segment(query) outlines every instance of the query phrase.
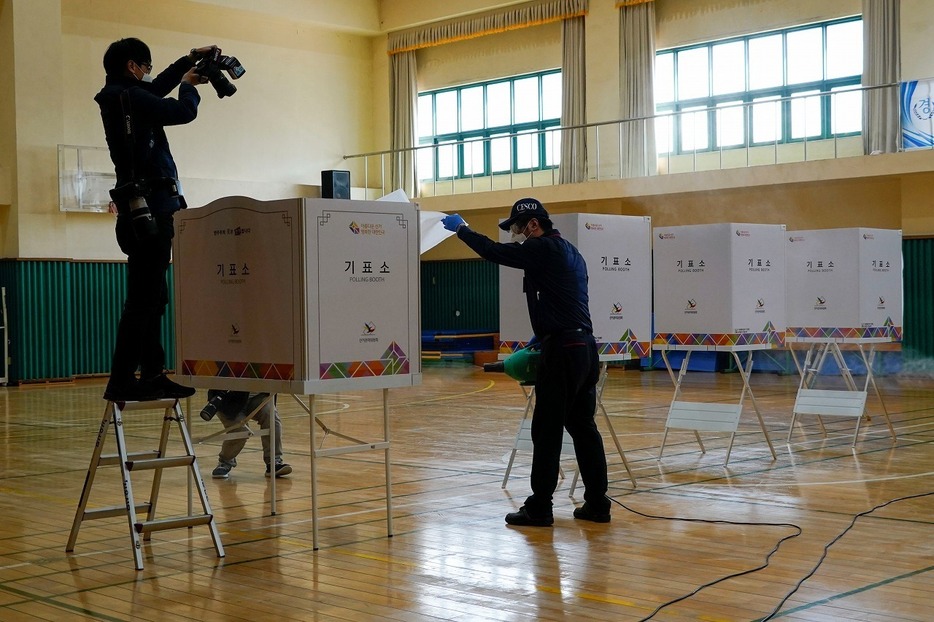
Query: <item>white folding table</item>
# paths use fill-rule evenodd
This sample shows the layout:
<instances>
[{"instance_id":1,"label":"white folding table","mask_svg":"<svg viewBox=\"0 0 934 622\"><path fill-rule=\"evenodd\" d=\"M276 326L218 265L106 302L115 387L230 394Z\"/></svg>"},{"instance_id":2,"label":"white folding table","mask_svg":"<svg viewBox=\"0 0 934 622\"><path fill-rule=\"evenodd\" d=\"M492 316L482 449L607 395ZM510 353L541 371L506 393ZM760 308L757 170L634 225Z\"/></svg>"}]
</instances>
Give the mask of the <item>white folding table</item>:
<instances>
[{"instance_id":1,"label":"white folding table","mask_svg":"<svg viewBox=\"0 0 934 622\"><path fill-rule=\"evenodd\" d=\"M738 345L701 345L653 344L653 349L660 352L670 377L674 385L674 393L667 418L665 430L659 454L659 461L662 456L670 429L692 430L703 454L706 451L698 431L731 432L730 440L724 464L728 464L732 448L746 395L750 398L762 432L774 461L777 457L749 382L754 351L773 349L773 345L767 343ZM681 400L682 384L688 369L691 354L696 351L719 352L729 352L736 362L737 370L743 380L743 387L737 403L692 402ZM685 351L685 358L676 377L668 357L668 351ZM739 354L747 351L747 359L744 366Z\"/></svg>"},{"instance_id":2,"label":"white folding table","mask_svg":"<svg viewBox=\"0 0 934 622\"><path fill-rule=\"evenodd\" d=\"M800 377L800 381L790 424L787 442L791 443L791 438L798 415L817 415L824 437L827 433L820 416L856 418L856 425L853 438L854 448L857 441L862 419L866 411L868 389L871 385L879 402L893 441L897 442L897 437L888 414L885 404L874 378L873 365L877 343L892 343L890 337L862 337L856 338L834 337L786 337L792 357ZM830 355L836 362L847 389L813 389L822 368ZM845 362L840 344L854 344L866 369L866 377L861 390ZM802 364L798 360L792 343L803 343L809 345Z\"/></svg>"}]
</instances>

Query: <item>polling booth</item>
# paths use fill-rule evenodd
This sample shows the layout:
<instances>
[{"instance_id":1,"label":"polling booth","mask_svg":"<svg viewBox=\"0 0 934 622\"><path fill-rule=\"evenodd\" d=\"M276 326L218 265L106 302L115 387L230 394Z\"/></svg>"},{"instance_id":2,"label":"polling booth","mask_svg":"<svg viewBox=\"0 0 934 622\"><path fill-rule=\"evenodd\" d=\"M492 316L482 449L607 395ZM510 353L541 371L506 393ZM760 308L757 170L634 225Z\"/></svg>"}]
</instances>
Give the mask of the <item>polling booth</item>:
<instances>
[{"instance_id":1,"label":"polling booth","mask_svg":"<svg viewBox=\"0 0 934 622\"><path fill-rule=\"evenodd\" d=\"M354 201L338 199L296 199L261 201L243 197L226 197L199 208L177 212L174 247L178 381L195 387L291 395L310 415L314 545L317 549L317 458L357 451L379 450L385 453L388 532L392 533L388 389L420 384L419 222L416 205L403 201ZM382 389L384 437L376 442L352 438L329 429L315 414L315 396L326 392ZM330 448L318 447L317 428L344 444ZM275 477L270 478L272 510L275 514Z\"/></svg>"},{"instance_id":2,"label":"polling booth","mask_svg":"<svg viewBox=\"0 0 934 622\"><path fill-rule=\"evenodd\" d=\"M790 442L796 418L801 414L816 415L824 432L821 416L856 418L856 427L853 440L855 446L866 405L869 386L874 389L893 440L896 436L874 377L873 364L879 344L900 342L902 337L902 234L900 230L863 228L788 231L786 243L787 274L786 281L788 324L786 338L800 376L800 382L788 438ZM814 388L819 376L829 360L834 361L846 386L844 390ZM858 385L841 349L843 343L857 351L866 374L862 387ZM803 344L807 347L802 364L796 354L793 344Z\"/></svg>"},{"instance_id":3,"label":"polling booth","mask_svg":"<svg viewBox=\"0 0 934 622\"><path fill-rule=\"evenodd\" d=\"M705 451L699 431L725 431L731 434L725 464L729 458L746 395L750 397L762 432L774 459L775 453L749 382L754 352L782 347L785 328L784 272L785 268L785 225L734 223L718 223L654 228L653 243L655 330L652 347L660 353L674 385L674 391L659 456L663 453L669 429L692 430L701 449ZM692 351L726 352L732 356L743 382L743 388L737 403L711 403L682 400L682 386ZM676 377L668 353L681 350L686 354ZM747 355L744 363L740 353Z\"/></svg>"},{"instance_id":4,"label":"polling booth","mask_svg":"<svg viewBox=\"0 0 934 622\"><path fill-rule=\"evenodd\" d=\"M651 221L650 217L575 213L551 215L552 223L562 236L576 246L586 262L588 271L589 308L601 365L597 404L604 418L634 487L636 483L601 399L607 376L608 363L645 358L651 351ZM526 345L532 335L521 270L500 266L500 357L504 358ZM534 387L525 387L526 408L503 482L505 486L517 450L529 448L529 416L534 398ZM510 232L500 232L500 242L510 241ZM572 447L566 442L567 453L573 454Z\"/></svg>"}]
</instances>

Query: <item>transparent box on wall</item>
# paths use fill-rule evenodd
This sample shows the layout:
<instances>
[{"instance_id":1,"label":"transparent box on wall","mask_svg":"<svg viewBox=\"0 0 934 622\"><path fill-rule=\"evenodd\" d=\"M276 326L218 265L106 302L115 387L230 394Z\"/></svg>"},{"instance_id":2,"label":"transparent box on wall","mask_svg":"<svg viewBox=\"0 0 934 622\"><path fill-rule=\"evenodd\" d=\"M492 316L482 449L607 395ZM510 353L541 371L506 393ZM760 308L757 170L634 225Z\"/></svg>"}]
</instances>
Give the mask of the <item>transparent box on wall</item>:
<instances>
[{"instance_id":1,"label":"transparent box on wall","mask_svg":"<svg viewBox=\"0 0 934 622\"><path fill-rule=\"evenodd\" d=\"M58 145L58 166L60 211L107 212L110 200L109 191L115 186L116 178L107 148L69 145Z\"/></svg>"}]
</instances>

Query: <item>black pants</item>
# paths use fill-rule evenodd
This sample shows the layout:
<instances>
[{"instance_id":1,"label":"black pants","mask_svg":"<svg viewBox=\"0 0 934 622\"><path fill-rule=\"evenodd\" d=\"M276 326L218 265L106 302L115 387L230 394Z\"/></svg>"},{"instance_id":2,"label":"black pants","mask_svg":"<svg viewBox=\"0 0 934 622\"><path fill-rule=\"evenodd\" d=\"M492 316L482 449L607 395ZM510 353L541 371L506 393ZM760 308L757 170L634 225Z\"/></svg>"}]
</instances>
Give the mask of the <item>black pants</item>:
<instances>
[{"instance_id":1,"label":"black pants","mask_svg":"<svg viewBox=\"0 0 934 622\"><path fill-rule=\"evenodd\" d=\"M165 354L161 339L161 322L168 302L167 273L171 255L171 247L174 234L174 220L171 214L157 216L158 234L143 240L138 240L132 228L129 216L120 214L116 226L116 237L121 250L128 256L127 281L127 293L118 328L116 342L112 360L110 381L112 385L125 385L133 382L135 372L139 367L142 378L149 378L162 373L165 366Z\"/></svg>"},{"instance_id":2,"label":"black pants","mask_svg":"<svg viewBox=\"0 0 934 622\"><path fill-rule=\"evenodd\" d=\"M596 404L596 384L600 373L595 341L591 334L573 334L553 335L544 340L535 388L536 399L532 423L533 458L531 476L532 494L525 503L531 515L551 514L553 494L558 482L563 434L565 427L573 440L576 457L585 490L584 499L598 510L608 509L609 503L605 497L608 487L607 466L603 440L594 420Z\"/></svg>"}]
</instances>

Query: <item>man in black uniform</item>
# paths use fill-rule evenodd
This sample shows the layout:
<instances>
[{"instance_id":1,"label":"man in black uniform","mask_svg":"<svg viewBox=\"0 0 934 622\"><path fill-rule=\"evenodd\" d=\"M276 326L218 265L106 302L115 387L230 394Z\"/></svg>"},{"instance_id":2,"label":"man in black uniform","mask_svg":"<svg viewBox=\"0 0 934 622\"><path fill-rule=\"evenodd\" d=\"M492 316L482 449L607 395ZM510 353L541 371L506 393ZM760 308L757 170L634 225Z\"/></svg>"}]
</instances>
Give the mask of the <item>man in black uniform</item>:
<instances>
[{"instance_id":1,"label":"man in black uniform","mask_svg":"<svg viewBox=\"0 0 934 622\"><path fill-rule=\"evenodd\" d=\"M576 248L554 229L547 212L538 200L525 197L514 204L509 218L498 226L505 231L511 231L517 243L501 244L471 230L457 213L442 219L443 225L485 260L524 271L523 285L535 340L541 343L541 356L535 384L536 399L532 422L533 458L531 476L532 493L518 511L505 515L509 525L548 526L553 525L552 496L557 486L563 433L565 427L573 439L576 457L585 489L583 506L574 510L574 518L599 522L610 522L610 503L606 495L608 487L607 467L603 441L594 419L599 365L588 304L588 277L585 261Z\"/></svg>"},{"instance_id":2,"label":"man in black uniform","mask_svg":"<svg viewBox=\"0 0 934 622\"><path fill-rule=\"evenodd\" d=\"M194 86L208 81L194 71L195 61L215 46L194 49L152 79L152 58L148 46L137 38L127 38L111 43L103 57L106 79L105 87L94 97L100 108L106 138L116 175L114 198L118 213L116 228L117 243L128 258L126 299L118 328L110 378L103 398L115 401L141 401L162 398L178 398L192 396L194 389L173 383L164 374L165 354L161 342L161 322L168 300L166 277L174 234L173 212L187 206L180 192L177 171L163 127L184 124L195 119L200 97ZM177 85L179 89L179 99L166 97ZM140 379L135 378L139 367Z\"/></svg>"}]
</instances>

